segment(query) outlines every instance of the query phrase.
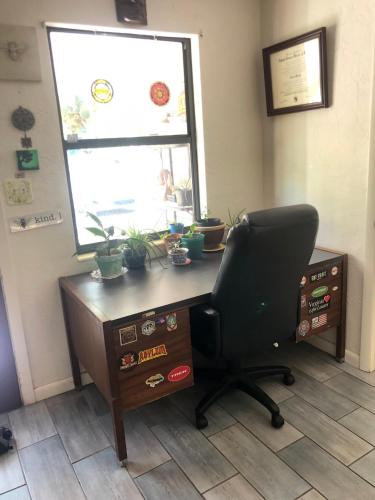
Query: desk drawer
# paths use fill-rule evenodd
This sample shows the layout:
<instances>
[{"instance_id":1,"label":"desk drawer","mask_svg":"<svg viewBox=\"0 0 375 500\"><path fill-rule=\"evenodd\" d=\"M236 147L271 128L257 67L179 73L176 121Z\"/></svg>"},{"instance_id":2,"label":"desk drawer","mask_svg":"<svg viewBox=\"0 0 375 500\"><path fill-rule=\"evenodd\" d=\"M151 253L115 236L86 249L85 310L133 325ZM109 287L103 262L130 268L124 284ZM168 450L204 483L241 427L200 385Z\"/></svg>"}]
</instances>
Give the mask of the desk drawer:
<instances>
[{"instance_id":1,"label":"desk drawer","mask_svg":"<svg viewBox=\"0 0 375 500\"><path fill-rule=\"evenodd\" d=\"M193 374L189 316L188 309L180 309L167 312L123 325L115 329L113 333L117 363L118 377L120 388L120 394L123 409L132 409L170 394L193 384Z\"/></svg>"},{"instance_id":2,"label":"desk drawer","mask_svg":"<svg viewBox=\"0 0 375 500\"><path fill-rule=\"evenodd\" d=\"M305 284L301 288L300 323L296 333L296 341L298 342L322 332L332 327L340 326L341 320L342 282L342 263L340 262L314 268L305 278Z\"/></svg>"}]
</instances>

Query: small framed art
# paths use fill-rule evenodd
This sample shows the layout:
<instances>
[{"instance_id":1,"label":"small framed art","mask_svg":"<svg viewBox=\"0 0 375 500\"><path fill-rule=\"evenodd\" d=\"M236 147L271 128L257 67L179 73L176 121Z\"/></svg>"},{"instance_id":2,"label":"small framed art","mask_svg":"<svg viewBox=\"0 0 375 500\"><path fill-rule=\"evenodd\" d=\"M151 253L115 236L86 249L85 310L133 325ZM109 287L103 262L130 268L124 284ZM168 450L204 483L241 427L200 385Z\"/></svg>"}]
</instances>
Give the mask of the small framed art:
<instances>
[{"instance_id":1,"label":"small framed art","mask_svg":"<svg viewBox=\"0 0 375 500\"><path fill-rule=\"evenodd\" d=\"M323 27L263 49L263 57L267 112L268 116L320 108L328 106L327 64L326 49L326 28Z\"/></svg>"},{"instance_id":2,"label":"small framed art","mask_svg":"<svg viewBox=\"0 0 375 500\"><path fill-rule=\"evenodd\" d=\"M17 162L18 170L25 171L35 170L39 170L39 166L38 151L34 149L28 149L24 150L20 150L16 151L17 158Z\"/></svg>"}]
</instances>

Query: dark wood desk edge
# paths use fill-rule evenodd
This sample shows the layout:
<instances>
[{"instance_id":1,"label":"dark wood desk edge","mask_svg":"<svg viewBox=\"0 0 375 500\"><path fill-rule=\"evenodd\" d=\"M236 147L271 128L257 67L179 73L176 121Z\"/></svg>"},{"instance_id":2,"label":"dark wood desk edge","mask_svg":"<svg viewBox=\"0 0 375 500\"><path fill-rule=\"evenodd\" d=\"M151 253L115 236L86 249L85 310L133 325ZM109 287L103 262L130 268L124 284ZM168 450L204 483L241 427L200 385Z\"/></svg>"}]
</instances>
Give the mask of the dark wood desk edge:
<instances>
[{"instance_id":1,"label":"dark wood desk edge","mask_svg":"<svg viewBox=\"0 0 375 500\"><path fill-rule=\"evenodd\" d=\"M112 321L92 302L82 298L77 289L77 287L72 284L69 277L60 277L58 281L59 281L60 290L62 289L89 311L97 318L103 323ZM80 273L83 274L88 274L86 273Z\"/></svg>"}]
</instances>

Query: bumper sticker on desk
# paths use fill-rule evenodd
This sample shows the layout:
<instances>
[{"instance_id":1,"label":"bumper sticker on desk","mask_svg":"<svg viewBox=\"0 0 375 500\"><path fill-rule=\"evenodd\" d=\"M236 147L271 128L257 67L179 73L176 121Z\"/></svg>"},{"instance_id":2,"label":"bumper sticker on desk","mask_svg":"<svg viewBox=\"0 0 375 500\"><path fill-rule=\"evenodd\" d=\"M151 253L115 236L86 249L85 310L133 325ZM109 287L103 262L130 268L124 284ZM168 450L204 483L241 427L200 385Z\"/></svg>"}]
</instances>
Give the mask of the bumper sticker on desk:
<instances>
[{"instance_id":1,"label":"bumper sticker on desk","mask_svg":"<svg viewBox=\"0 0 375 500\"><path fill-rule=\"evenodd\" d=\"M135 367L138 363L138 354L135 352L127 352L122 355L120 359L120 369L121 371L129 369Z\"/></svg>"},{"instance_id":2,"label":"bumper sticker on desk","mask_svg":"<svg viewBox=\"0 0 375 500\"><path fill-rule=\"evenodd\" d=\"M328 273L327 270L323 270L323 271L318 272L311 275L310 276L310 282L313 283L317 281L319 281L327 277Z\"/></svg>"},{"instance_id":3,"label":"bumper sticker on desk","mask_svg":"<svg viewBox=\"0 0 375 500\"><path fill-rule=\"evenodd\" d=\"M177 317L176 313L171 313L166 316L167 330L168 331L173 331L177 329Z\"/></svg>"},{"instance_id":4,"label":"bumper sticker on desk","mask_svg":"<svg viewBox=\"0 0 375 500\"><path fill-rule=\"evenodd\" d=\"M168 381L171 382L179 382L183 380L189 376L191 372L191 368L187 365L183 365L175 368L169 372L168 377Z\"/></svg>"},{"instance_id":5,"label":"bumper sticker on desk","mask_svg":"<svg viewBox=\"0 0 375 500\"><path fill-rule=\"evenodd\" d=\"M160 326L164 324L166 320L165 319L164 317L159 317L155 319L155 322L157 326Z\"/></svg>"},{"instance_id":6,"label":"bumper sticker on desk","mask_svg":"<svg viewBox=\"0 0 375 500\"><path fill-rule=\"evenodd\" d=\"M332 267L331 272L332 276L336 276L338 273L338 268L339 267L336 266Z\"/></svg>"},{"instance_id":7,"label":"bumper sticker on desk","mask_svg":"<svg viewBox=\"0 0 375 500\"><path fill-rule=\"evenodd\" d=\"M301 283L300 281L300 286L303 287L306 285L307 281L307 280L306 276L302 276Z\"/></svg>"},{"instance_id":8,"label":"bumper sticker on desk","mask_svg":"<svg viewBox=\"0 0 375 500\"><path fill-rule=\"evenodd\" d=\"M301 308L307 307L306 306L307 304L306 295L302 295L301 298Z\"/></svg>"},{"instance_id":9,"label":"bumper sticker on desk","mask_svg":"<svg viewBox=\"0 0 375 500\"><path fill-rule=\"evenodd\" d=\"M137 338L136 325L133 325L119 329L119 331L120 345L123 346L127 344L132 343L137 341Z\"/></svg>"},{"instance_id":10,"label":"bumper sticker on desk","mask_svg":"<svg viewBox=\"0 0 375 500\"><path fill-rule=\"evenodd\" d=\"M331 296L328 294L323 297L317 298L318 299L309 300L308 307L309 307L308 312L309 314L313 314L317 312L322 311L329 308L331 299Z\"/></svg>"},{"instance_id":11,"label":"bumper sticker on desk","mask_svg":"<svg viewBox=\"0 0 375 500\"><path fill-rule=\"evenodd\" d=\"M321 327L327 324L328 318L327 313L325 313L318 316L319 317L312 318L312 329L316 329Z\"/></svg>"},{"instance_id":12,"label":"bumper sticker on desk","mask_svg":"<svg viewBox=\"0 0 375 500\"><path fill-rule=\"evenodd\" d=\"M305 320L304 320L299 324L298 329L298 335L303 336L307 335L310 329L310 325L309 321Z\"/></svg>"},{"instance_id":13,"label":"bumper sticker on desk","mask_svg":"<svg viewBox=\"0 0 375 500\"><path fill-rule=\"evenodd\" d=\"M156 328L155 321L149 320L148 320L142 324L141 328L142 334L148 336L155 332Z\"/></svg>"},{"instance_id":14,"label":"bumper sticker on desk","mask_svg":"<svg viewBox=\"0 0 375 500\"><path fill-rule=\"evenodd\" d=\"M147 385L152 388L156 387L156 385L157 385L164 381L164 378L162 374L158 373L158 374L151 376L145 381L146 385Z\"/></svg>"},{"instance_id":15,"label":"bumper sticker on desk","mask_svg":"<svg viewBox=\"0 0 375 500\"><path fill-rule=\"evenodd\" d=\"M339 290L339 287L338 286L334 286L333 288L332 286L332 291L335 292Z\"/></svg>"},{"instance_id":16,"label":"bumper sticker on desk","mask_svg":"<svg viewBox=\"0 0 375 500\"><path fill-rule=\"evenodd\" d=\"M314 289L311 294L313 298L318 298L323 296L327 294L329 290L328 286L321 286L319 287Z\"/></svg>"},{"instance_id":17,"label":"bumper sticker on desk","mask_svg":"<svg viewBox=\"0 0 375 500\"><path fill-rule=\"evenodd\" d=\"M138 364L155 359L162 356L167 356L168 354L165 344L161 344L161 345L151 348L143 350L138 353Z\"/></svg>"}]
</instances>

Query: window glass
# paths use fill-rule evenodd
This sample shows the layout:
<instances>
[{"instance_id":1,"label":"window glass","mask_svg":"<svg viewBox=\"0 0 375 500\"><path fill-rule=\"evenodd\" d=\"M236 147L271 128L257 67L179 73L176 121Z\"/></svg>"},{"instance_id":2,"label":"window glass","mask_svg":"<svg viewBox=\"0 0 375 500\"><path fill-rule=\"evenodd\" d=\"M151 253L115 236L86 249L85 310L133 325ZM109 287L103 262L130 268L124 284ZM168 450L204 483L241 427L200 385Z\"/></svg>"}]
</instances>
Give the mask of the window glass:
<instances>
[{"instance_id":1,"label":"window glass","mask_svg":"<svg viewBox=\"0 0 375 500\"><path fill-rule=\"evenodd\" d=\"M183 56L183 43L179 41L169 41L102 34L52 31L50 35L54 66L62 120L64 137L67 141L72 133L82 139L174 135L187 134L187 129Z\"/></svg>"},{"instance_id":2,"label":"window glass","mask_svg":"<svg viewBox=\"0 0 375 500\"><path fill-rule=\"evenodd\" d=\"M68 151L69 172L79 245L94 243L96 238L84 228L90 225L86 215L87 211L93 212L100 217L105 226L113 225L117 228L125 229L133 225L139 229L161 231L165 230L170 222L177 220L187 225L191 225L193 219L190 153L188 145L166 145L162 146L143 146L85 149L73 149Z\"/></svg>"}]
</instances>

